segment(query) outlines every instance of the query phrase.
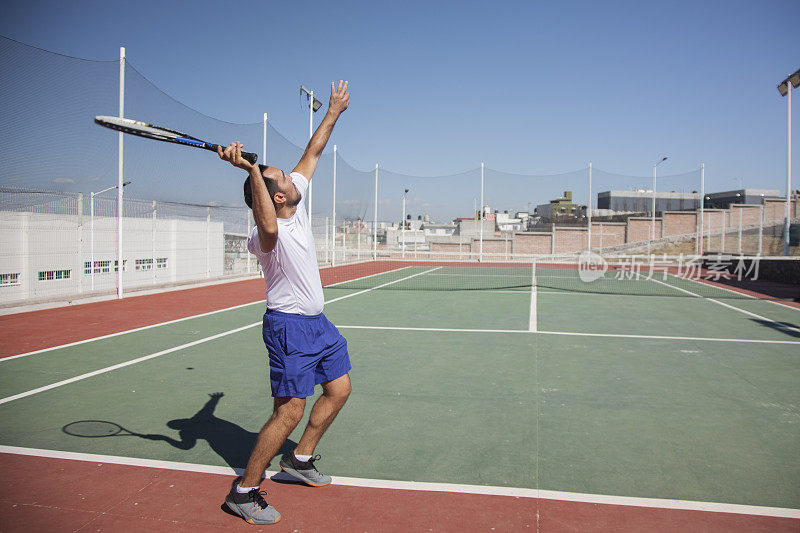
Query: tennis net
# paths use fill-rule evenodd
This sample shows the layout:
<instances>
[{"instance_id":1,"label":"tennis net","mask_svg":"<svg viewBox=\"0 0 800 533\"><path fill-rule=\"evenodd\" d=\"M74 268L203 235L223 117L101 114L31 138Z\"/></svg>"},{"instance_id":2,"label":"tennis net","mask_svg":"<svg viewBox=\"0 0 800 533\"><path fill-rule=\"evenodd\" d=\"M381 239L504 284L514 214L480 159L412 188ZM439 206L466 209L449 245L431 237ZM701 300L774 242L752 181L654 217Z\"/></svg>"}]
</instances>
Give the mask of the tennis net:
<instances>
[{"instance_id":1,"label":"tennis net","mask_svg":"<svg viewBox=\"0 0 800 533\"><path fill-rule=\"evenodd\" d=\"M694 257L669 257L659 258L640 256L604 258L594 254L576 257L531 258L521 261L487 262L444 260L389 260L365 261L322 270L323 284L326 288L347 290L385 290L469 291L476 290L508 291L571 292L617 295L741 299L800 300L800 287L796 280L800 272L800 258L767 258L738 256Z\"/></svg>"}]
</instances>

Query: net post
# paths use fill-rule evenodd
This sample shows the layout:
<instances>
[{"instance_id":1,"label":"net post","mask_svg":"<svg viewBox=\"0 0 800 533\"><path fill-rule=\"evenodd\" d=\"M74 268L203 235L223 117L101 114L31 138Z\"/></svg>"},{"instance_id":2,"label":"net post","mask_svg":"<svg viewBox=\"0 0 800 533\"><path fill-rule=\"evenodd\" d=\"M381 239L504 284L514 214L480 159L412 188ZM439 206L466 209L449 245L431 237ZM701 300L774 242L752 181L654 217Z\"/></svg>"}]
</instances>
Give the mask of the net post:
<instances>
[{"instance_id":1,"label":"net post","mask_svg":"<svg viewBox=\"0 0 800 533\"><path fill-rule=\"evenodd\" d=\"M118 132L118 175L117 228L117 260L118 264L117 273L117 295L118 299L123 298L123 282L122 233L123 195L123 132ZM119 68L119 117L124 119L124 81L126 57L125 52L125 47L120 47Z\"/></svg>"},{"instance_id":2,"label":"net post","mask_svg":"<svg viewBox=\"0 0 800 533\"><path fill-rule=\"evenodd\" d=\"M591 252L592 248L592 242L591 238L592 234L592 162L589 162L588 187L588 196L587 215L588 223L587 230L588 228L587 239L587 251Z\"/></svg>"},{"instance_id":3,"label":"net post","mask_svg":"<svg viewBox=\"0 0 800 533\"><path fill-rule=\"evenodd\" d=\"M758 256L761 256L762 252L763 230L764 210L763 201L764 201L762 198L762 204L758 207L760 208L759 221L758 247Z\"/></svg>"},{"instance_id":4,"label":"net post","mask_svg":"<svg viewBox=\"0 0 800 533\"><path fill-rule=\"evenodd\" d=\"M375 182L374 205L374 216L373 239L373 260L377 260L377 236L378 214L378 163L376 163L375 168Z\"/></svg>"},{"instance_id":5,"label":"net post","mask_svg":"<svg viewBox=\"0 0 800 533\"><path fill-rule=\"evenodd\" d=\"M484 162L481 162L481 173L480 192L479 221L480 226L479 235L479 255L478 259L480 263L484 257L482 257L483 251L483 228L485 216L484 209Z\"/></svg>"},{"instance_id":6,"label":"net post","mask_svg":"<svg viewBox=\"0 0 800 533\"><path fill-rule=\"evenodd\" d=\"M336 144L334 144L333 151L333 187L332 210L332 225L331 266L335 266L335 231L336 209L336 191L337 169L337 165L338 149ZM327 234L327 227L326 229L326 236Z\"/></svg>"}]
</instances>

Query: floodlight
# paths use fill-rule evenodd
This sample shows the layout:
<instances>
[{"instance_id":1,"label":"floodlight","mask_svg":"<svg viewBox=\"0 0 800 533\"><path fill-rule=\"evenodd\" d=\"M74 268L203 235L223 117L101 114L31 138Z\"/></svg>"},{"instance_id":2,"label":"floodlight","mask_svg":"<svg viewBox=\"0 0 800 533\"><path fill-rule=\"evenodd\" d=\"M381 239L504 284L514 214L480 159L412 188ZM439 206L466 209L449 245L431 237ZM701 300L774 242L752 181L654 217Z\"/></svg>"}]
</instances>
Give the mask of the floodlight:
<instances>
[{"instance_id":1,"label":"floodlight","mask_svg":"<svg viewBox=\"0 0 800 533\"><path fill-rule=\"evenodd\" d=\"M793 88L797 88L800 84L800 70L799 70L794 73L788 77L788 79L792 84Z\"/></svg>"},{"instance_id":2,"label":"floodlight","mask_svg":"<svg viewBox=\"0 0 800 533\"><path fill-rule=\"evenodd\" d=\"M800 69L789 76L779 84L777 88L782 96L787 96L789 88L788 84L791 83L793 88L798 88L800 85Z\"/></svg>"},{"instance_id":3,"label":"floodlight","mask_svg":"<svg viewBox=\"0 0 800 533\"><path fill-rule=\"evenodd\" d=\"M301 94L305 93L307 97L307 100L313 98L312 109L314 113L322 106L322 102L313 96L313 92L307 89L301 85L300 88Z\"/></svg>"}]
</instances>

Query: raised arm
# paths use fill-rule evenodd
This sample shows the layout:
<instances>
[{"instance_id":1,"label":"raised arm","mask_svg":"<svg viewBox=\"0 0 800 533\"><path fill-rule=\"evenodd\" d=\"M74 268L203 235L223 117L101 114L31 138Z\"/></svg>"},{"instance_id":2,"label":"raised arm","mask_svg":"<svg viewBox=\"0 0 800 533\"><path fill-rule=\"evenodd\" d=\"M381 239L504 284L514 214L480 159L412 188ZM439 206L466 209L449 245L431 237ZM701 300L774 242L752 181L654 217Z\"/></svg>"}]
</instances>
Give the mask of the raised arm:
<instances>
[{"instance_id":1,"label":"raised arm","mask_svg":"<svg viewBox=\"0 0 800 533\"><path fill-rule=\"evenodd\" d=\"M271 198L258 165L250 163L241 157L241 143L235 142L226 147L224 151L219 146L217 151L220 158L249 173L252 196L252 210L258 233L261 251L266 254L273 250L277 241L278 231L276 212Z\"/></svg>"},{"instance_id":2,"label":"raised arm","mask_svg":"<svg viewBox=\"0 0 800 533\"><path fill-rule=\"evenodd\" d=\"M337 89L331 81L331 93L328 110L324 118L312 136L299 162L293 171L298 172L310 180L316 168L319 159L329 139L334 126L338 118L348 107L350 94L347 92L348 82L340 80Z\"/></svg>"}]
</instances>

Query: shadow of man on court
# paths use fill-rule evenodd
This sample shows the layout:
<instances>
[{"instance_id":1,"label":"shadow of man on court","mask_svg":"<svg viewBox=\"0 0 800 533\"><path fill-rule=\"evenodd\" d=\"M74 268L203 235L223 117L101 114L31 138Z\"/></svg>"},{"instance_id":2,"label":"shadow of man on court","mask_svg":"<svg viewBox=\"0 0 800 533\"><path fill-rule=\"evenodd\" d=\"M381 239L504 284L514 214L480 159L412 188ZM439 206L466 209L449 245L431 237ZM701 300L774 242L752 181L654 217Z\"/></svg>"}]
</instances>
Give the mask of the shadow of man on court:
<instances>
[{"instance_id":1,"label":"shadow of man on court","mask_svg":"<svg viewBox=\"0 0 800 533\"><path fill-rule=\"evenodd\" d=\"M752 321L759 324L759 325L773 329L787 335L800 338L800 328L797 324L785 322L777 322L768 320L756 319L751 318Z\"/></svg>"},{"instance_id":2,"label":"shadow of man on court","mask_svg":"<svg viewBox=\"0 0 800 533\"><path fill-rule=\"evenodd\" d=\"M174 419L166 423L167 427L178 431L180 440L164 435L154 434L142 436L147 439L163 441L178 449L188 450L194 447L198 440L206 440L213 451L219 455L231 468L244 468L255 443L258 433L249 431L230 421L215 416L214 412L224 392L209 393L210 398L202 408L190 418ZM297 444L288 438L279 451L279 456L293 451Z\"/></svg>"}]
</instances>

